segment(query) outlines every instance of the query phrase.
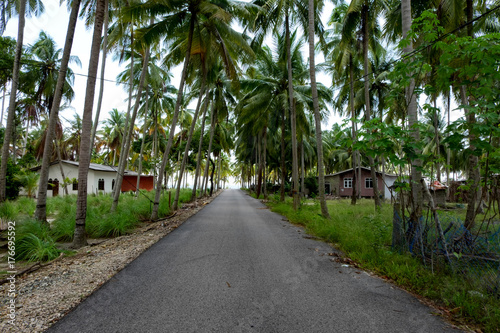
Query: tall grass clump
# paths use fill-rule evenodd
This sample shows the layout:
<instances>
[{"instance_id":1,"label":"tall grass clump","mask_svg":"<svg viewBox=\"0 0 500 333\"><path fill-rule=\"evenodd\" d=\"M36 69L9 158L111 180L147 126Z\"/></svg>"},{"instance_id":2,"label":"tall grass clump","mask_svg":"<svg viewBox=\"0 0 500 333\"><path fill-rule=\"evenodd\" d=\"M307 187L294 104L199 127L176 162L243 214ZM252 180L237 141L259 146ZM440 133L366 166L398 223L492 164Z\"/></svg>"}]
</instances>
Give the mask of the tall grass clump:
<instances>
[{"instance_id":1,"label":"tall grass clump","mask_svg":"<svg viewBox=\"0 0 500 333\"><path fill-rule=\"evenodd\" d=\"M110 195L88 197L86 228L88 235L92 238L115 237L123 235L127 233L137 225L137 217L130 204L129 199L124 196L121 197L120 202L116 211L112 213L110 211L113 199Z\"/></svg>"},{"instance_id":2,"label":"tall grass clump","mask_svg":"<svg viewBox=\"0 0 500 333\"><path fill-rule=\"evenodd\" d=\"M192 191L191 189L181 189L179 196L179 207L182 207L181 203L186 203L190 201L191 197Z\"/></svg>"},{"instance_id":3,"label":"tall grass clump","mask_svg":"<svg viewBox=\"0 0 500 333\"><path fill-rule=\"evenodd\" d=\"M16 226L16 260L39 261L48 261L54 259L59 256L60 251L57 247L54 240L51 236L49 226L33 220L26 220Z\"/></svg>"},{"instance_id":4,"label":"tall grass clump","mask_svg":"<svg viewBox=\"0 0 500 333\"><path fill-rule=\"evenodd\" d=\"M0 204L0 222L4 225L6 226L9 221L14 221L16 216L17 216L17 211L16 206L13 202L8 200Z\"/></svg>"},{"instance_id":5,"label":"tall grass clump","mask_svg":"<svg viewBox=\"0 0 500 333\"><path fill-rule=\"evenodd\" d=\"M171 199L169 203L169 198L168 191L164 191L160 199L158 213L159 218L165 217L171 214L171 208L172 202L174 198L175 192L174 194L171 190Z\"/></svg>"},{"instance_id":6,"label":"tall grass clump","mask_svg":"<svg viewBox=\"0 0 500 333\"><path fill-rule=\"evenodd\" d=\"M33 216L36 208L36 202L34 199L26 197L19 197L15 202L17 209L18 213L31 217Z\"/></svg>"}]
</instances>

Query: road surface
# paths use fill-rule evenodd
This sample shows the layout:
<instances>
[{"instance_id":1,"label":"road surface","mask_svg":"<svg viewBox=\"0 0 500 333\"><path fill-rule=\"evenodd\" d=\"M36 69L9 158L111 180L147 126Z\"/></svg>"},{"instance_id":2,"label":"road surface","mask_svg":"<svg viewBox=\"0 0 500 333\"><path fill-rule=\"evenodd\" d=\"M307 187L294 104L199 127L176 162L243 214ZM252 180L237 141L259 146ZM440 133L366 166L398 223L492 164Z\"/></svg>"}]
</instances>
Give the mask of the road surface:
<instances>
[{"instance_id":1,"label":"road surface","mask_svg":"<svg viewBox=\"0 0 500 333\"><path fill-rule=\"evenodd\" d=\"M382 280L357 269L333 261L328 254L336 251L327 244L308 238L300 228L291 225L281 216L271 212L261 203L239 190L226 190L209 205L149 249L120 272L60 321L50 328L48 332L231 332L449 332L456 331L434 314L432 310L407 293Z\"/></svg>"}]
</instances>

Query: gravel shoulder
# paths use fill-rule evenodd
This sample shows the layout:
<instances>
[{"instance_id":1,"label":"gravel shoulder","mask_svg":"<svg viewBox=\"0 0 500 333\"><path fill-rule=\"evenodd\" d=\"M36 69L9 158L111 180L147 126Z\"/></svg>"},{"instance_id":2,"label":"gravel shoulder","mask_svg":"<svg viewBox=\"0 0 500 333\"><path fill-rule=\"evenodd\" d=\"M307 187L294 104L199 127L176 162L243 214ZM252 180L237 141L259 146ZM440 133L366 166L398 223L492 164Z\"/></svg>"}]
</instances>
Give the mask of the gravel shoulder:
<instances>
[{"instance_id":1,"label":"gravel shoulder","mask_svg":"<svg viewBox=\"0 0 500 333\"><path fill-rule=\"evenodd\" d=\"M34 272L17 277L15 282L16 292L15 302L16 306L16 316L14 325L8 322L7 311L9 287L9 282L0 286L0 299L1 309L0 332L43 332L79 304L123 268L151 246L167 235L213 200L220 192L210 198L197 201L195 204L185 204L172 218L148 224L135 230L131 234L107 240L96 245L83 247L73 256L60 258Z\"/></svg>"}]
</instances>

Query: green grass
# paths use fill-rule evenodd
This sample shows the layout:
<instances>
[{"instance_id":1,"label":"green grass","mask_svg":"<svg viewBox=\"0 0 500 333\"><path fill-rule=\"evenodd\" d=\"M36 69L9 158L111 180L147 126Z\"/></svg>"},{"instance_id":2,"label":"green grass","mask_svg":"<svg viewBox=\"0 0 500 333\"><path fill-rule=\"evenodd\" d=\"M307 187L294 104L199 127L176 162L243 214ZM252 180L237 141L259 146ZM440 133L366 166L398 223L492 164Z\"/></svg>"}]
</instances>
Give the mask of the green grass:
<instances>
[{"instance_id":1,"label":"green grass","mask_svg":"<svg viewBox=\"0 0 500 333\"><path fill-rule=\"evenodd\" d=\"M16 231L16 260L39 261L47 261L57 258L62 251L58 249L53 238L52 239L50 229L47 224L43 224L33 220L26 220L23 222L17 224Z\"/></svg>"},{"instance_id":2,"label":"green grass","mask_svg":"<svg viewBox=\"0 0 500 333\"><path fill-rule=\"evenodd\" d=\"M303 225L307 232L333 244L362 266L392 280L397 284L420 295L433 300L452 309L456 320L480 326L484 332L500 332L500 299L486 293L477 291L477 287L472 285L461 276L449 274L449 270L435 268L433 273L430 269L425 268L420 260L408 254L402 254L391 251L392 223L392 206L385 204L380 213L375 213L373 201L369 200L360 200L356 206L352 206L349 200L327 201L331 219L324 219L320 214L320 207L317 201L308 200L298 211L293 211L290 197L284 203L274 201L268 204L272 210L287 217L292 223Z\"/></svg>"}]
</instances>

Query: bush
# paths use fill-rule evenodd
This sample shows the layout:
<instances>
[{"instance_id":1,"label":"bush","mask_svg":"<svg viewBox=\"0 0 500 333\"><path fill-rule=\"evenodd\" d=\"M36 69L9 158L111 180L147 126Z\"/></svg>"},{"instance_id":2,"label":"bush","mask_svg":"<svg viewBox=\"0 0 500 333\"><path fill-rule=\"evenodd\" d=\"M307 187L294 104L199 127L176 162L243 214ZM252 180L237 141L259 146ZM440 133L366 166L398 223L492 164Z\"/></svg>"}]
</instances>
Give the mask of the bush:
<instances>
[{"instance_id":1,"label":"bush","mask_svg":"<svg viewBox=\"0 0 500 333\"><path fill-rule=\"evenodd\" d=\"M16 260L39 261L49 261L58 257L61 251L57 248L53 239L49 237L45 238L41 238L34 234L29 233L22 236L16 243L17 244L16 251Z\"/></svg>"},{"instance_id":2,"label":"bush","mask_svg":"<svg viewBox=\"0 0 500 333\"><path fill-rule=\"evenodd\" d=\"M305 188L309 190L309 195L317 195L318 193L318 181L317 177L311 176L304 178L304 184Z\"/></svg>"},{"instance_id":3,"label":"bush","mask_svg":"<svg viewBox=\"0 0 500 333\"><path fill-rule=\"evenodd\" d=\"M18 224L16 242L16 260L41 261L48 261L54 259L59 256L60 251L56 246L54 239L50 236L50 229L48 225L34 220L27 220Z\"/></svg>"}]
</instances>

